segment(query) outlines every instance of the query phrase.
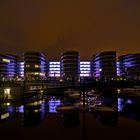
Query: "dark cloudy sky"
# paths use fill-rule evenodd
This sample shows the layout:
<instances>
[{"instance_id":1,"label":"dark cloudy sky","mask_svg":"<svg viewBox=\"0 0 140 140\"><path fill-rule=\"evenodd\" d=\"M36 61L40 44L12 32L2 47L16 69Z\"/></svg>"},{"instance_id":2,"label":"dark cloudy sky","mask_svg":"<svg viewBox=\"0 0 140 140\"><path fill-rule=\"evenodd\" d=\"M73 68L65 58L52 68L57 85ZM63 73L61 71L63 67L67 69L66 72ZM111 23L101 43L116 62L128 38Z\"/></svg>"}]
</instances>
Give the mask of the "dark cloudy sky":
<instances>
[{"instance_id":1,"label":"dark cloudy sky","mask_svg":"<svg viewBox=\"0 0 140 140\"><path fill-rule=\"evenodd\" d=\"M25 51L40 51L45 52L48 57L59 57L62 51L71 50L76 50L80 52L81 57L90 57L94 53L102 51L111 50L116 50L119 54L140 52L140 0L0 0L0 53L8 53L21 54Z\"/></svg>"}]
</instances>

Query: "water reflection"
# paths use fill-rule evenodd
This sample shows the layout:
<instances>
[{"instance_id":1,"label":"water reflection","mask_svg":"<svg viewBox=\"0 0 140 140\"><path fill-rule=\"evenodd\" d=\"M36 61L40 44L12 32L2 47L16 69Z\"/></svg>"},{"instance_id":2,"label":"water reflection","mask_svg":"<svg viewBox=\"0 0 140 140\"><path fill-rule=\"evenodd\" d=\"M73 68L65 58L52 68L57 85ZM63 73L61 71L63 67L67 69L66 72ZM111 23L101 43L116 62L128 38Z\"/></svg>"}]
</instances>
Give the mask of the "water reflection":
<instances>
[{"instance_id":1,"label":"water reflection","mask_svg":"<svg viewBox=\"0 0 140 140\"><path fill-rule=\"evenodd\" d=\"M0 106L0 122L8 121L13 119L14 118L15 118L17 111L16 112L16 107L12 105L10 107L9 103L7 104L8 103L4 103L4 104Z\"/></svg>"},{"instance_id":2,"label":"water reflection","mask_svg":"<svg viewBox=\"0 0 140 140\"><path fill-rule=\"evenodd\" d=\"M118 112L122 112L123 110L123 99L122 98L118 98Z\"/></svg>"},{"instance_id":3,"label":"water reflection","mask_svg":"<svg viewBox=\"0 0 140 140\"><path fill-rule=\"evenodd\" d=\"M48 102L49 106L49 113L57 113L56 108L57 106L61 105L61 100L60 99L55 97L56 96L52 96L52 98L51 96Z\"/></svg>"},{"instance_id":4,"label":"water reflection","mask_svg":"<svg viewBox=\"0 0 140 140\"><path fill-rule=\"evenodd\" d=\"M46 116L47 114L47 110L48 106L47 108L47 103L44 102L44 100L39 100L35 101L25 105L24 107L23 122L24 126L34 126L39 125Z\"/></svg>"},{"instance_id":5,"label":"water reflection","mask_svg":"<svg viewBox=\"0 0 140 140\"><path fill-rule=\"evenodd\" d=\"M42 99L34 97L30 99L23 103L22 101L14 103L10 102L5 102L1 104L0 109L0 121L3 122L15 119L17 117L18 117L23 120L22 121L25 127L26 126L32 126L39 125L44 119L47 115L47 114L54 113L58 113L56 110L57 107L64 104L68 105L69 103L62 97L50 96L46 96L46 97ZM102 96L98 97L102 103L106 104L108 106L116 105L117 104L118 108L118 113L112 115L107 115L103 113L95 112L93 112L97 120L98 120L103 124L107 125L114 126L118 125L118 115L119 113L119 116L124 116L133 119L140 120L140 112L139 110L140 106L140 102L135 99L131 97L127 97L123 98L121 97L117 98L117 103L116 102L116 97L115 99L109 98ZM74 112L70 113L65 113L61 114L61 120L62 124L68 127L75 127L79 126L80 122L79 121L79 113L77 112Z\"/></svg>"},{"instance_id":6,"label":"water reflection","mask_svg":"<svg viewBox=\"0 0 140 140\"><path fill-rule=\"evenodd\" d=\"M45 97L40 99L38 96L35 96L25 101L24 99L22 103L21 101L15 103L7 102L3 102L0 106L0 122L6 121L12 118L18 117L22 117L21 118L23 122L24 126L32 126L40 124L40 123L47 114L47 112L50 113L57 113L56 108L56 107L60 105L61 103L60 97L50 96L45 96Z\"/></svg>"},{"instance_id":7,"label":"water reflection","mask_svg":"<svg viewBox=\"0 0 140 140\"><path fill-rule=\"evenodd\" d=\"M24 113L24 105L22 105L18 107L18 112L20 113Z\"/></svg>"},{"instance_id":8,"label":"water reflection","mask_svg":"<svg viewBox=\"0 0 140 140\"><path fill-rule=\"evenodd\" d=\"M119 113L115 112L114 113L109 115L104 113L105 114L101 113L97 113L95 114L95 118L100 121L101 124L111 126L117 126L118 124L118 114Z\"/></svg>"},{"instance_id":9,"label":"water reflection","mask_svg":"<svg viewBox=\"0 0 140 140\"><path fill-rule=\"evenodd\" d=\"M128 97L126 98L118 98L118 111L120 114L120 115L130 118L135 119L140 121L140 114L139 110L140 106L140 102L135 100L131 97L132 98Z\"/></svg>"},{"instance_id":10,"label":"water reflection","mask_svg":"<svg viewBox=\"0 0 140 140\"><path fill-rule=\"evenodd\" d=\"M70 112L72 113L63 113L61 114L62 122L63 125L69 127L78 127L80 123L80 121L79 112L72 112L74 113Z\"/></svg>"}]
</instances>

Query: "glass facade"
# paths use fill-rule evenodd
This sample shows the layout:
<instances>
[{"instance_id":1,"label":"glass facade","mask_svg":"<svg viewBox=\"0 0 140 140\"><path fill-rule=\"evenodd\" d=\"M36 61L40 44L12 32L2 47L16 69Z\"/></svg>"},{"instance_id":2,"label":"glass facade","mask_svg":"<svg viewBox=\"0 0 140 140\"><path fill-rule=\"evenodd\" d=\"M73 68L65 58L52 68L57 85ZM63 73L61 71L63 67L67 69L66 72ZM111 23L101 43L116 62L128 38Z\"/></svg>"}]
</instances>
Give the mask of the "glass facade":
<instances>
[{"instance_id":1,"label":"glass facade","mask_svg":"<svg viewBox=\"0 0 140 140\"><path fill-rule=\"evenodd\" d=\"M48 77L51 79L53 79L53 77L59 77L54 79L62 79L73 80L75 77L78 81L79 77L96 78L97 80L102 79L106 80L125 79L130 79L139 80L140 78L140 53L122 55L117 58L116 56L116 52L114 51L110 51L98 53L93 56L91 60L80 60L80 56L78 52L73 51L69 51L61 54L61 56L60 60L55 60L47 61L46 57L43 53L37 52L26 52L24 53L24 57L22 61L19 61L17 56L11 55L10 54L6 55L0 54L0 79L4 81L5 80L9 80L18 77L22 78L37 77L44 78Z\"/></svg>"},{"instance_id":2,"label":"glass facade","mask_svg":"<svg viewBox=\"0 0 140 140\"><path fill-rule=\"evenodd\" d=\"M19 77L22 77L23 79L24 75L24 62L18 62L18 69Z\"/></svg>"},{"instance_id":3,"label":"glass facade","mask_svg":"<svg viewBox=\"0 0 140 140\"><path fill-rule=\"evenodd\" d=\"M60 62L58 61L50 61L49 64L49 77L60 77Z\"/></svg>"},{"instance_id":4,"label":"glass facade","mask_svg":"<svg viewBox=\"0 0 140 140\"><path fill-rule=\"evenodd\" d=\"M80 61L80 77L91 77L91 62L89 61Z\"/></svg>"},{"instance_id":5,"label":"glass facade","mask_svg":"<svg viewBox=\"0 0 140 140\"><path fill-rule=\"evenodd\" d=\"M47 62L46 57L43 53L35 52L26 52L24 55L24 59L25 65L24 63L24 68L25 72L24 70L25 76L28 80L29 79L33 80L33 79L38 77L39 78L45 78L46 76L47 71L46 66L47 66L46 64Z\"/></svg>"},{"instance_id":6,"label":"glass facade","mask_svg":"<svg viewBox=\"0 0 140 140\"><path fill-rule=\"evenodd\" d=\"M92 59L93 67L93 71L94 77L98 79L111 80L115 79L117 75L116 68L116 52L112 51L108 51L106 52L102 52L95 55L94 56Z\"/></svg>"},{"instance_id":7,"label":"glass facade","mask_svg":"<svg viewBox=\"0 0 140 140\"><path fill-rule=\"evenodd\" d=\"M9 80L16 77L17 76L18 76L17 68L17 64L18 58L17 56L11 55L7 54L9 55L4 55L0 54L0 74L1 78L6 78L8 80L9 78Z\"/></svg>"},{"instance_id":8,"label":"glass facade","mask_svg":"<svg viewBox=\"0 0 140 140\"><path fill-rule=\"evenodd\" d=\"M121 77L129 79L133 79L137 80L140 79L140 53L135 53L137 54L131 54L123 55L118 58L119 62L120 72L121 73L120 76L123 76Z\"/></svg>"},{"instance_id":9,"label":"glass facade","mask_svg":"<svg viewBox=\"0 0 140 140\"><path fill-rule=\"evenodd\" d=\"M61 75L64 79L71 80L78 80L80 76L80 57L78 52L74 51L66 51L68 52L63 52L61 55Z\"/></svg>"}]
</instances>

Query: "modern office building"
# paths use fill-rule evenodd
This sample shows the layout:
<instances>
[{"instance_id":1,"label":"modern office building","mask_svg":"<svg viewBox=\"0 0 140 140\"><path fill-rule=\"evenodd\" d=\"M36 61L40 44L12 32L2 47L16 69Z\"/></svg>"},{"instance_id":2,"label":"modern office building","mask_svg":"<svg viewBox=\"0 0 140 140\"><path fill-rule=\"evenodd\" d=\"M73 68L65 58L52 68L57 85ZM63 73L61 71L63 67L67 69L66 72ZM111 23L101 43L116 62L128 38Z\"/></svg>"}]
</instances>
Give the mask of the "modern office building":
<instances>
[{"instance_id":1,"label":"modern office building","mask_svg":"<svg viewBox=\"0 0 140 140\"><path fill-rule=\"evenodd\" d=\"M140 53L135 53L137 54L130 54L119 56L118 61L119 59L120 75L122 78L137 80L140 80Z\"/></svg>"},{"instance_id":2,"label":"modern office building","mask_svg":"<svg viewBox=\"0 0 140 140\"><path fill-rule=\"evenodd\" d=\"M60 61L49 61L49 72L48 77L60 77Z\"/></svg>"},{"instance_id":3,"label":"modern office building","mask_svg":"<svg viewBox=\"0 0 140 140\"><path fill-rule=\"evenodd\" d=\"M91 77L91 62L90 61L82 60L80 62L80 77Z\"/></svg>"},{"instance_id":4,"label":"modern office building","mask_svg":"<svg viewBox=\"0 0 140 140\"><path fill-rule=\"evenodd\" d=\"M38 52L26 52L24 53L24 57L22 61L19 61L18 57L13 55L8 55L0 54L0 80L12 80L16 78L29 79L35 80L37 77L42 79L46 79L48 76L48 79L61 81L66 80L70 81L73 80L79 80L80 77L91 78L89 79L95 78L98 80L102 79L103 80L113 80L118 79L116 80L127 79L140 80L140 53L132 54L128 54L120 56L116 60L116 53L115 51L111 51L101 52L93 55L93 56L90 62L90 60L80 60L80 57L78 52L74 51L69 51L61 53L61 58L57 60L53 59L49 61L46 60L46 56L42 53Z\"/></svg>"},{"instance_id":5,"label":"modern office building","mask_svg":"<svg viewBox=\"0 0 140 140\"><path fill-rule=\"evenodd\" d=\"M37 78L46 78L47 69L46 66L47 66L46 64L47 62L46 57L43 53L37 52L25 52L24 55L24 70L25 78L31 80L35 80Z\"/></svg>"},{"instance_id":6,"label":"modern office building","mask_svg":"<svg viewBox=\"0 0 140 140\"><path fill-rule=\"evenodd\" d=\"M91 62L89 61L84 60L80 61L80 77L91 77ZM49 61L49 75L47 76L52 77L60 77L60 61Z\"/></svg>"},{"instance_id":7,"label":"modern office building","mask_svg":"<svg viewBox=\"0 0 140 140\"><path fill-rule=\"evenodd\" d=\"M74 51L66 51L68 52L63 52L61 55L61 76L63 79L70 80L75 79L73 80L78 80L80 76L80 57L78 52Z\"/></svg>"},{"instance_id":8,"label":"modern office building","mask_svg":"<svg viewBox=\"0 0 140 140\"><path fill-rule=\"evenodd\" d=\"M107 51L105 52L97 53L97 54L93 56L92 61L92 67L93 65L92 72L93 74L96 79L108 80L112 80L116 79L117 74L116 69L116 52L114 51Z\"/></svg>"},{"instance_id":9,"label":"modern office building","mask_svg":"<svg viewBox=\"0 0 140 140\"><path fill-rule=\"evenodd\" d=\"M0 54L0 75L1 79L6 80L11 80L17 76L18 76L17 69L17 65L18 57L13 55L8 54L6 55Z\"/></svg>"}]
</instances>

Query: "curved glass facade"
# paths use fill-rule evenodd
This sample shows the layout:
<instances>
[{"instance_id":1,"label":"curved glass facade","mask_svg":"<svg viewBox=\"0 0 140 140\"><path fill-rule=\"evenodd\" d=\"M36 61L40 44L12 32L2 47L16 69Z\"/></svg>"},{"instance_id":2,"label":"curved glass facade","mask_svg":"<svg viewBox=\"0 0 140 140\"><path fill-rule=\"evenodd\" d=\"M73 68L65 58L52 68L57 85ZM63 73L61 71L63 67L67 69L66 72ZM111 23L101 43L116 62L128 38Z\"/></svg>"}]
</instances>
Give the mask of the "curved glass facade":
<instances>
[{"instance_id":1,"label":"curved glass facade","mask_svg":"<svg viewBox=\"0 0 140 140\"><path fill-rule=\"evenodd\" d=\"M37 77L42 79L47 77L51 79L53 79L53 77L59 77L54 79L77 80L81 77L83 77L96 78L97 80L101 79L105 80L126 79L140 80L140 53L130 54L123 55L118 57L118 59L117 59L115 51L109 51L98 53L93 56L91 60L80 60L80 56L78 52L74 51L68 51L61 54L61 58L57 60L53 59L49 61L47 61L46 57L43 53L37 52L25 52L24 55L23 60L18 61L20 60L17 56L11 55L10 54L6 55L0 54L0 79L4 81L4 80L8 80L16 78L22 78L33 79L37 78Z\"/></svg>"},{"instance_id":2,"label":"curved glass facade","mask_svg":"<svg viewBox=\"0 0 140 140\"><path fill-rule=\"evenodd\" d=\"M46 57L43 53L35 52L27 52L25 53L24 54L24 58L25 64L24 62L25 77L28 79L34 79L34 77L43 78L47 77L46 76L46 72L47 74L46 68L47 64L46 64L47 62Z\"/></svg>"},{"instance_id":3,"label":"curved glass facade","mask_svg":"<svg viewBox=\"0 0 140 140\"><path fill-rule=\"evenodd\" d=\"M105 52L102 52L95 55L94 56L92 59L93 70L92 68L92 70L95 78L99 79L110 80L114 80L112 79L116 78L117 74L116 69L116 52L114 51L109 51Z\"/></svg>"},{"instance_id":4,"label":"curved glass facade","mask_svg":"<svg viewBox=\"0 0 140 140\"><path fill-rule=\"evenodd\" d=\"M123 78L139 80L140 78L140 53L135 53L137 54L131 54L123 55L118 58L120 70L120 74L121 72L120 76L124 77Z\"/></svg>"},{"instance_id":5,"label":"curved glass facade","mask_svg":"<svg viewBox=\"0 0 140 140\"><path fill-rule=\"evenodd\" d=\"M78 79L80 75L80 60L79 53L75 51L67 51L69 52L65 52L61 54L61 76L65 79L69 80L69 79L73 80L71 79Z\"/></svg>"},{"instance_id":6,"label":"curved glass facade","mask_svg":"<svg viewBox=\"0 0 140 140\"><path fill-rule=\"evenodd\" d=\"M9 55L8 53L8 55L4 55L0 54L0 77L8 80L8 79L15 78L17 75L18 77L17 69L17 65L18 57L13 55Z\"/></svg>"}]
</instances>

